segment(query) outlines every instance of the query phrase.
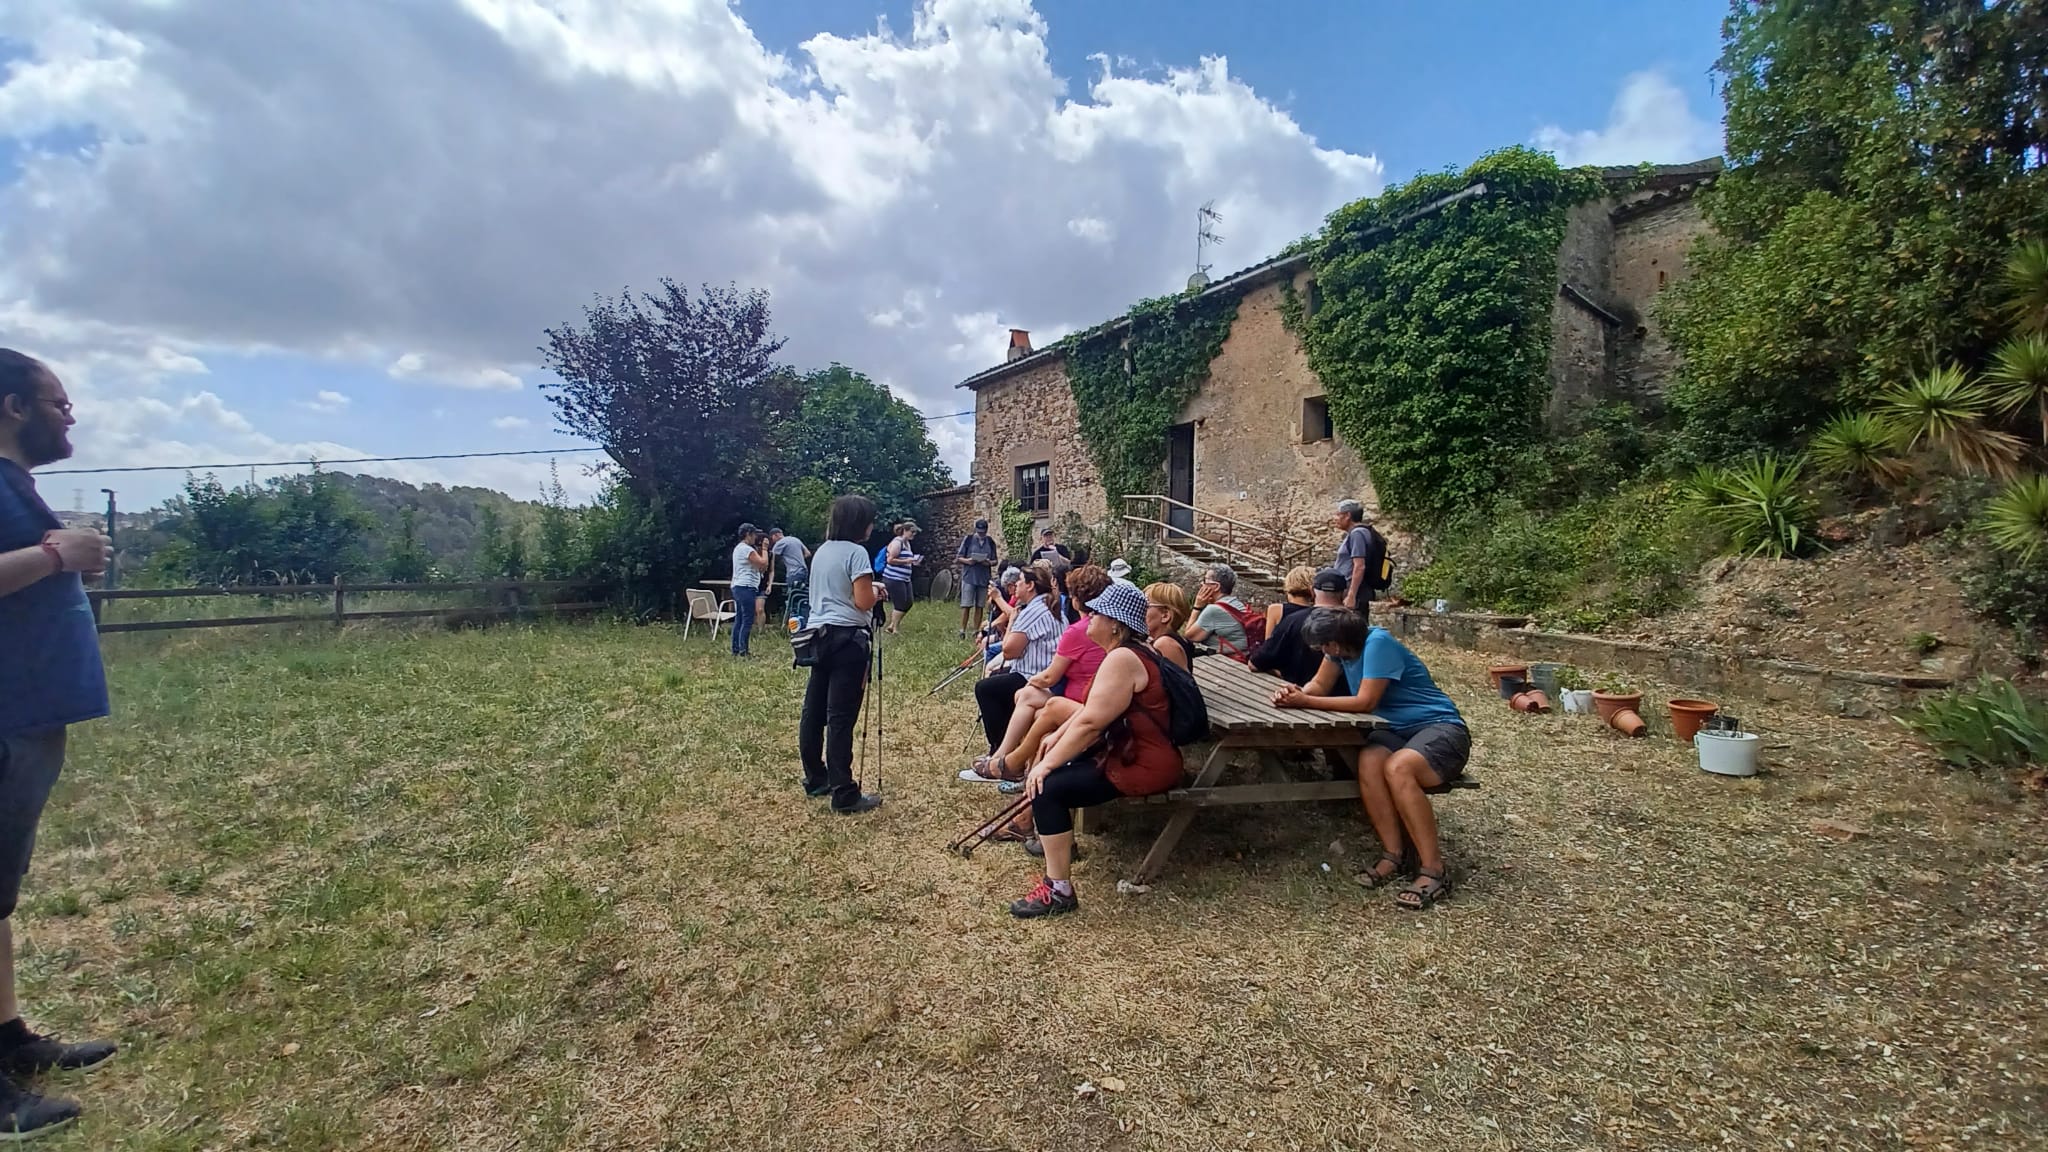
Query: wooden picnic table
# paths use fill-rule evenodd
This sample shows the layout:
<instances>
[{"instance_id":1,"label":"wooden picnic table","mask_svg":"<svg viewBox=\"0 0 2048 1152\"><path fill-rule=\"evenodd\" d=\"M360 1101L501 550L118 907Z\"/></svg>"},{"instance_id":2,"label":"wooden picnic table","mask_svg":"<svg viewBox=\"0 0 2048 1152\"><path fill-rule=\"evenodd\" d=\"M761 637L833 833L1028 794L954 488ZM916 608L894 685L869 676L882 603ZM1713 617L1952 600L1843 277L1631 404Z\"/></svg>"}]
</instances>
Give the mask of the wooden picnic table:
<instances>
[{"instance_id":1,"label":"wooden picnic table","mask_svg":"<svg viewBox=\"0 0 2048 1152\"><path fill-rule=\"evenodd\" d=\"M1139 867L1136 882L1149 884L1162 873L1175 847L1200 810L1220 806L1314 802L1358 798L1355 779L1292 781L1277 753L1286 749L1357 748L1386 723L1374 714L1275 708L1270 699L1286 681L1259 673L1224 655L1197 657L1192 668L1209 716L1213 741L1208 756L1188 786L1135 801L1172 805L1173 812ZM1270 779L1229 785L1219 783L1234 752L1252 751Z\"/></svg>"}]
</instances>

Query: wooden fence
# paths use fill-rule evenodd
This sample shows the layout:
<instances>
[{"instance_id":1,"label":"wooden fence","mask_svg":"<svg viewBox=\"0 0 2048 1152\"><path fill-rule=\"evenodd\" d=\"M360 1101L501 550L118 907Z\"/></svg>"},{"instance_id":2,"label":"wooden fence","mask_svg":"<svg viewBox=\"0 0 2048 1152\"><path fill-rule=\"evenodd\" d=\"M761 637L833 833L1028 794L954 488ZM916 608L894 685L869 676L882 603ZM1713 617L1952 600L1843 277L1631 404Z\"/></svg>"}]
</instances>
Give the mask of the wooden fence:
<instances>
[{"instance_id":1,"label":"wooden fence","mask_svg":"<svg viewBox=\"0 0 2048 1152\"><path fill-rule=\"evenodd\" d=\"M104 603L117 600L163 600L201 597L252 596L271 598L316 597L332 601L330 612L98 623L100 634L294 623L331 622L337 628L348 621L438 617L492 617L594 610L605 605L599 600L539 603L528 601L531 594L603 587L598 581L491 581L436 583L346 583L338 579L330 584L88 590L96 621L100 620ZM482 592L490 594L494 604L358 611L347 610L348 596L369 593L431 593Z\"/></svg>"}]
</instances>

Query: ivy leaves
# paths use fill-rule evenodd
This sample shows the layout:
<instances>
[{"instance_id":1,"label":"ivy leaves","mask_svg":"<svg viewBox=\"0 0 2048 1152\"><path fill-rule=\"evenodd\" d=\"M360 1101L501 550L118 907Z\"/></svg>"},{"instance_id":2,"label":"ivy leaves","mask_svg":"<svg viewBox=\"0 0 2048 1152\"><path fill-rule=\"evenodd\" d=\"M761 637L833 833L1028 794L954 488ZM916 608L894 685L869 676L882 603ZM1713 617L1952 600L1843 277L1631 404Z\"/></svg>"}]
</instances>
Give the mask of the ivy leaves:
<instances>
[{"instance_id":1,"label":"ivy leaves","mask_svg":"<svg viewBox=\"0 0 2048 1152\"><path fill-rule=\"evenodd\" d=\"M1078 410L1080 431L1101 476L1112 514L1118 511L1124 495L1162 491L1169 429L1208 376L1209 366L1227 338L1237 310L1237 298L1220 294L1159 297L1141 302L1127 314L1128 327L1110 324L1062 340L1067 379Z\"/></svg>"},{"instance_id":2,"label":"ivy leaves","mask_svg":"<svg viewBox=\"0 0 2048 1152\"><path fill-rule=\"evenodd\" d=\"M1602 195L1604 188L1592 170L1564 171L1548 155L1516 147L1486 156L1463 173L1432 173L1337 211L1312 249L1320 304L1311 315L1290 299L1284 311L1329 395L1333 422L1369 466L1382 507L1412 523L1431 524L1490 502L1505 486L1512 463L1535 441L1548 378L1549 326L1557 255L1570 205ZM1415 216L1438 200L1482 181L1488 192Z\"/></svg>"}]
</instances>

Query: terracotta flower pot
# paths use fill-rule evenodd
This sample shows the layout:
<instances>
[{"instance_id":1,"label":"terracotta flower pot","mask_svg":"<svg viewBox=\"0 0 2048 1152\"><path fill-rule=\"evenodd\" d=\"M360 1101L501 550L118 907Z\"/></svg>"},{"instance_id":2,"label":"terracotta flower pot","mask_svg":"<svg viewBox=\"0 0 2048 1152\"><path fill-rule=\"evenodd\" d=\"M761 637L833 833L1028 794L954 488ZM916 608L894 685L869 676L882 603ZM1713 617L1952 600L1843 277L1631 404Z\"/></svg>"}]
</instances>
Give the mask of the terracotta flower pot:
<instances>
[{"instance_id":1,"label":"terracotta flower pot","mask_svg":"<svg viewBox=\"0 0 2048 1152\"><path fill-rule=\"evenodd\" d=\"M1613 694L1595 691L1594 696L1595 709L1598 716L1611 727L1631 737L1647 736L1647 725L1638 712L1642 698L1641 693Z\"/></svg>"},{"instance_id":2,"label":"terracotta flower pot","mask_svg":"<svg viewBox=\"0 0 2048 1152\"><path fill-rule=\"evenodd\" d=\"M1704 726L1706 720L1718 712L1718 705L1708 701L1692 699L1674 699L1667 702L1667 706L1671 716L1675 736L1680 742L1691 743L1695 734Z\"/></svg>"},{"instance_id":3,"label":"terracotta flower pot","mask_svg":"<svg viewBox=\"0 0 2048 1152\"><path fill-rule=\"evenodd\" d=\"M1514 711L1541 714L1547 714L1552 710L1547 695L1540 690L1531 690L1518 693L1508 702Z\"/></svg>"},{"instance_id":4,"label":"terracotta flower pot","mask_svg":"<svg viewBox=\"0 0 2048 1152\"><path fill-rule=\"evenodd\" d=\"M1527 665L1517 664L1508 664L1489 667L1488 674L1490 682L1497 692L1501 690L1503 678L1511 676L1517 677L1527 681L1528 669Z\"/></svg>"}]
</instances>

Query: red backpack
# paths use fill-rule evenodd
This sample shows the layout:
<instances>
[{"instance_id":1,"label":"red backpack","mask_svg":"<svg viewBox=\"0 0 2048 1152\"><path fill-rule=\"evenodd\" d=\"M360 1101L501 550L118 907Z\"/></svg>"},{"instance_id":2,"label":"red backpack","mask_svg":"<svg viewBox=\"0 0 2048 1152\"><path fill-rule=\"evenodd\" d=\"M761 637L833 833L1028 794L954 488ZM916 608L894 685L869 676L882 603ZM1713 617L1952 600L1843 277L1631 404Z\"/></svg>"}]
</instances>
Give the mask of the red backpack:
<instances>
[{"instance_id":1,"label":"red backpack","mask_svg":"<svg viewBox=\"0 0 2048 1152\"><path fill-rule=\"evenodd\" d=\"M1240 624L1246 635L1246 645L1240 652L1219 635L1216 639L1220 650L1240 663L1247 662L1259 649L1266 637L1266 617L1263 611L1249 608L1239 609L1220 599L1215 603Z\"/></svg>"}]
</instances>

